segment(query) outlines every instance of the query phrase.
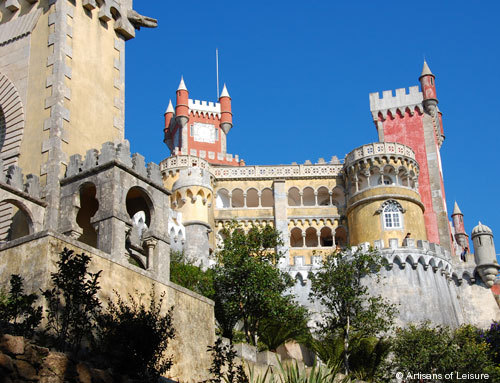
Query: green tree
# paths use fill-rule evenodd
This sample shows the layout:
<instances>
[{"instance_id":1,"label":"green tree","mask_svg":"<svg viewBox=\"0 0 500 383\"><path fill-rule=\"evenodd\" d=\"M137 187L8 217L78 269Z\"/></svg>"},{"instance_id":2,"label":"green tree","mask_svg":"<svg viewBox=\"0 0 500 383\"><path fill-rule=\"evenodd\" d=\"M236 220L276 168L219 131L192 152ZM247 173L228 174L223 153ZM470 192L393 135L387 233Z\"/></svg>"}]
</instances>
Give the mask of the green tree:
<instances>
[{"instance_id":1,"label":"green tree","mask_svg":"<svg viewBox=\"0 0 500 383\"><path fill-rule=\"evenodd\" d=\"M490 381L499 381L499 371L489 353L489 344L478 336L479 330L467 324L453 331L445 326L438 326L432 327L428 321L417 325L412 324L405 328L397 330L391 346L391 356L381 368L379 380L388 382L393 381L395 371L402 372L407 382L421 382L420 376L415 376L416 373L436 374L426 381L431 382L441 382L440 376L453 373L451 378L446 381L459 383L465 381L456 374L489 374ZM473 377L467 382L481 382L486 379Z\"/></svg>"},{"instance_id":2,"label":"green tree","mask_svg":"<svg viewBox=\"0 0 500 383\"><path fill-rule=\"evenodd\" d=\"M57 263L57 272L51 274L51 279L54 287L41 292L47 301L47 323L46 334L55 347L61 351L71 351L77 353L81 348L84 338L90 343L93 339L96 327L96 319L100 313L101 303L97 296L100 289L98 280L101 272L91 273L87 270L91 259L87 254L76 254L71 250L64 248Z\"/></svg>"},{"instance_id":3,"label":"green tree","mask_svg":"<svg viewBox=\"0 0 500 383\"><path fill-rule=\"evenodd\" d=\"M214 295L213 278L213 270L211 269L203 270L186 260L183 252L172 251L170 254L170 280L175 283L181 286L189 289L210 299L213 299Z\"/></svg>"},{"instance_id":4,"label":"green tree","mask_svg":"<svg viewBox=\"0 0 500 383\"><path fill-rule=\"evenodd\" d=\"M343 363L345 371L349 374L349 358L353 343L359 343L360 339L376 336L387 331L392 327L397 309L381 297L370 293L367 285L363 283L363 278L369 278L378 283L380 282L380 271L384 264L382 257L373 248L366 251L359 249L355 251L347 250L335 252L325 258L319 271L309 275L311 282L311 297L319 302L323 308L322 320L317 324L323 336L341 337L343 341Z\"/></svg>"},{"instance_id":5,"label":"green tree","mask_svg":"<svg viewBox=\"0 0 500 383\"><path fill-rule=\"evenodd\" d=\"M257 345L257 333L262 320L266 318L278 318L284 306L292 297L284 298L286 290L293 286L293 280L288 274L280 270L276 265L283 254L276 250L282 243L280 235L276 230L269 226L261 227L253 226L246 234L236 222L233 222L224 229L224 242L223 247L218 254L218 263L214 268L214 287L215 315L224 336L233 339L233 327L241 320L247 342L253 345Z\"/></svg>"},{"instance_id":6,"label":"green tree","mask_svg":"<svg viewBox=\"0 0 500 383\"><path fill-rule=\"evenodd\" d=\"M138 302L133 296L129 294L129 303L125 302L117 293L116 303L110 300L107 312L99 318L99 324L100 334L97 349L105 355L106 366L110 366L117 372L148 382L157 382L159 377L172 367L172 360L165 355L169 341L175 337L175 331L172 318L173 306L162 315L162 309L165 292L157 299L153 285L151 290L149 304Z\"/></svg>"},{"instance_id":7,"label":"green tree","mask_svg":"<svg viewBox=\"0 0 500 383\"><path fill-rule=\"evenodd\" d=\"M34 293L28 295L24 293L23 282L20 275L11 275L9 293L4 295L0 301L0 332L9 333L13 335L21 335L30 338L33 336L35 330L41 322L42 316L42 306L33 306L39 297Z\"/></svg>"}]
</instances>

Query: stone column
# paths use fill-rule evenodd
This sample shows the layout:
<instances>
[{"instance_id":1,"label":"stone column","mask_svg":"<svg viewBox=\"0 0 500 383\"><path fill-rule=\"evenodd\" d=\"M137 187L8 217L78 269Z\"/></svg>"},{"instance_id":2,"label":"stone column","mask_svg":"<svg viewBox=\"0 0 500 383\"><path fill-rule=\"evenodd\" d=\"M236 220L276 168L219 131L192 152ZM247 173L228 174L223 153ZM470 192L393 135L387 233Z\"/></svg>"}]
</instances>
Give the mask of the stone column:
<instances>
[{"instance_id":1,"label":"stone column","mask_svg":"<svg viewBox=\"0 0 500 383\"><path fill-rule=\"evenodd\" d=\"M279 264L280 269L289 266L289 253L290 239L288 233L287 204L287 196L285 184L285 180L274 180L273 186L274 198L274 205L275 227L280 234L284 245L278 247L276 250L283 253L283 258L280 259Z\"/></svg>"}]
</instances>

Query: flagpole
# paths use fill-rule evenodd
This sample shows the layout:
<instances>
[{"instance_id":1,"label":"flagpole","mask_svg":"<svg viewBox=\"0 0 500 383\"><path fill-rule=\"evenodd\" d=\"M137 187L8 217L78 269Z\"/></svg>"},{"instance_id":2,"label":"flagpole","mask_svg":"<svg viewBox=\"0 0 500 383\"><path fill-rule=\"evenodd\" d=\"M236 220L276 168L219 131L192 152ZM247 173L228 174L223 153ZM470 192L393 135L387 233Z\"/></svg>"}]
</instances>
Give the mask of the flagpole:
<instances>
[{"instance_id":1,"label":"flagpole","mask_svg":"<svg viewBox=\"0 0 500 383\"><path fill-rule=\"evenodd\" d=\"M217 95L216 100L220 99L219 98L219 78L218 61L218 48L216 48L216 68L217 86Z\"/></svg>"}]
</instances>

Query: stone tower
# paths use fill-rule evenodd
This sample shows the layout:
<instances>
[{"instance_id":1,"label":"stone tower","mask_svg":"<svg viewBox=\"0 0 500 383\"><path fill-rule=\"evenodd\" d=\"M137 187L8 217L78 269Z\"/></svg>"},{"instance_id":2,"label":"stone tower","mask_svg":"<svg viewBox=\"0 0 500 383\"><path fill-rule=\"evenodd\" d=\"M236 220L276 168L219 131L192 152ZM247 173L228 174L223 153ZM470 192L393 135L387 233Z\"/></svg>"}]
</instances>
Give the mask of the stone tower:
<instances>
[{"instance_id":1,"label":"stone tower","mask_svg":"<svg viewBox=\"0 0 500 383\"><path fill-rule=\"evenodd\" d=\"M0 3L1 20L0 25L0 82L1 92L4 96L0 101L1 134L0 155L6 166L14 164L20 166L25 173L31 173L40 177L43 198L49 206L44 225L46 229L57 229L60 190L59 181L66 169L70 155L81 154L108 141L121 141L124 137L124 111L125 41L135 37L135 28L156 26L156 21L138 14L132 10L132 0L8 0Z\"/></svg>"},{"instance_id":2,"label":"stone tower","mask_svg":"<svg viewBox=\"0 0 500 383\"><path fill-rule=\"evenodd\" d=\"M493 234L491 230L488 226L484 225L479 222L477 226L473 230L471 235L474 247L474 256L477 267L477 270L483 281L488 287L492 287L500 268L497 261L495 248L493 240Z\"/></svg>"},{"instance_id":3,"label":"stone tower","mask_svg":"<svg viewBox=\"0 0 500 383\"><path fill-rule=\"evenodd\" d=\"M441 114L437 106L437 102L435 78L425 60L420 79L422 92L415 86L409 88L409 93L404 89L397 89L394 96L391 91L384 91L381 99L378 93L370 93L370 109L379 134L379 140L385 142L397 142L411 147L416 154L416 159L420 167L419 186L419 192L425 208L424 216L428 240L437 243L451 251L451 233L447 213L440 150L444 137Z\"/></svg>"},{"instance_id":4,"label":"stone tower","mask_svg":"<svg viewBox=\"0 0 500 383\"><path fill-rule=\"evenodd\" d=\"M349 229L349 241L351 245L356 245L366 242L373 243L380 240L387 246L392 239L396 239L398 244L402 244L407 233L411 233L411 239L428 240L424 222L424 207L418 192L419 167L415 159L416 155L410 147L401 144L385 142L380 142L362 146L354 150L346 156L344 167L347 189L347 214Z\"/></svg>"},{"instance_id":5,"label":"stone tower","mask_svg":"<svg viewBox=\"0 0 500 383\"><path fill-rule=\"evenodd\" d=\"M466 251L466 254L470 252L469 242L469 238L465 231L463 215L456 201L455 203L452 217L453 226L455 230L455 239L457 243L462 249L462 251Z\"/></svg>"}]
</instances>

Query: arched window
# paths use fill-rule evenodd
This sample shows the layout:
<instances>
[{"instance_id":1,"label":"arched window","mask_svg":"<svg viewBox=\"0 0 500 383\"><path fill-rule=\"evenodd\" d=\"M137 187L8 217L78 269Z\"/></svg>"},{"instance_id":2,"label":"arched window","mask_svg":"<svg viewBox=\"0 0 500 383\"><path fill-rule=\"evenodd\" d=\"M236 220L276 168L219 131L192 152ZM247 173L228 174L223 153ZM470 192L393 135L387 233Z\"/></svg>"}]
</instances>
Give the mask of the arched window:
<instances>
[{"instance_id":1,"label":"arched window","mask_svg":"<svg viewBox=\"0 0 500 383\"><path fill-rule=\"evenodd\" d=\"M261 198L261 206L264 207L273 207L274 205L274 199L273 192L271 189L267 188L263 190L262 189Z\"/></svg>"},{"instance_id":2,"label":"arched window","mask_svg":"<svg viewBox=\"0 0 500 383\"><path fill-rule=\"evenodd\" d=\"M306 231L306 238L305 236L306 247L318 247L318 237L317 232L315 228L309 227Z\"/></svg>"},{"instance_id":3,"label":"arched window","mask_svg":"<svg viewBox=\"0 0 500 383\"><path fill-rule=\"evenodd\" d=\"M333 246L333 237L331 228L327 227L323 227L320 232L320 236L321 246L324 247L329 247Z\"/></svg>"},{"instance_id":4,"label":"arched window","mask_svg":"<svg viewBox=\"0 0 500 383\"><path fill-rule=\"evenodd\" d=\"M243 191L240 189L234 189L232 192L232 206L233 208L237 208L244 207L244 200Z\"/></svg>"},{"instance_id":5,"label":"arched window","mask_svg":"<svg viewBox=\"0 0 500 383\"><path fill-rule=\"evenodd\" d=\"M383 220L384 229L388 230L399 229L403 229L402 214L404 210L398 202L394 200L389 200L384 202L382 206Z\"/></svg>"},{"instance_id":6,"label":"arched window","mask_svg":"<svg viewBox=\"0 0 500 383\"><path fill-rule=\"evenodd\" d=\"M225 189L221 189L217 191L216 204L216 208L220 209L223 208L229 208L230 206L230 200L228 191Z\"/></svg>"},{"instance_id":7,"label":"arched window","mask_svg":"<svg viewBox=\"0 0 500 383\"><path fill-rule=\"evenodd\" d=\"M259 205L259 199L258 192L256 189L252 188L247 190L246 202L246 206L249 207L258 207Z\"/></svg>"},{"instance_id":8,"label":"arched window","mask_svg":"<svg viewBox=\"0 0 500 383\"><path fill-rule=\"evenodd\" d=\"M306 187L303 191L303 205L306 206L315 206L316 204L316 200L315 196L314 189L310 187Z\"/></svg>"},{"instance_id":9,"label":"arched window","mask_svg":"<svg viewBox=\"0 0 500 383\"><path fill-rule=\"evenodd\" d=\"M299 189L295 187L293 187L288 190L288 205L291 206L300 206L300 200L301 202L299 191Z\"/></svg>"},{"instance_id":10,"label":"arched window","mask_svg":"<svg viewBox=\"0 0 500 383\"><path fill-rule=\"evenodd\" d=\"M290 239L290 246L293 247L303 247L303 243L302 230L299 228L296 227L291 230Z\"/></svg>"},{"instance_id":11,"label":"arched window","mask_svg":"<svg viewBox=\"0 0 500 383\"><path fill-rule=\"evenodd\" d=\"M336 228L335 233L335 244L341 247L345 247L347 244L347 232L345 228L341 226L340 226Z\"/></svg>"},{"instance_id":12,"label":"arched window","mask_svg":"<svg viewBox=\"0 0 500 383\"><path fill-rule=\"evenodd\" d=\"M325 187L320 187L318 190L318 195L317 197L318 201L318 205L322 206L326 206L330 205L330 197L329 190Z\"/></svg>"}]
</instances>

